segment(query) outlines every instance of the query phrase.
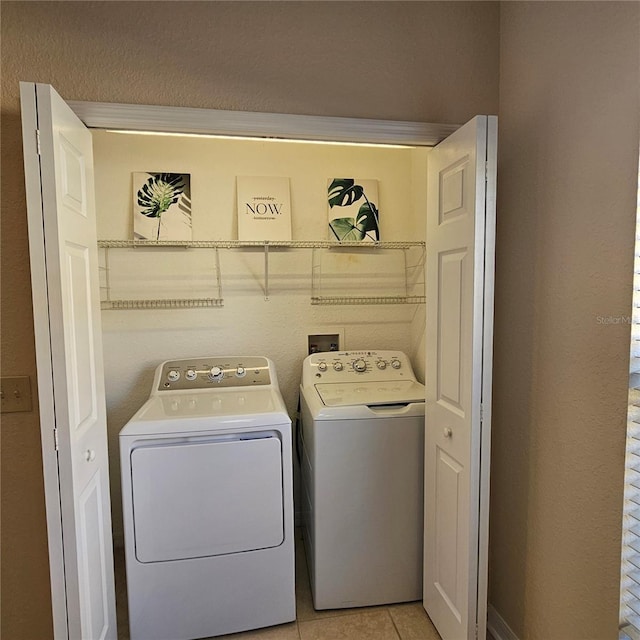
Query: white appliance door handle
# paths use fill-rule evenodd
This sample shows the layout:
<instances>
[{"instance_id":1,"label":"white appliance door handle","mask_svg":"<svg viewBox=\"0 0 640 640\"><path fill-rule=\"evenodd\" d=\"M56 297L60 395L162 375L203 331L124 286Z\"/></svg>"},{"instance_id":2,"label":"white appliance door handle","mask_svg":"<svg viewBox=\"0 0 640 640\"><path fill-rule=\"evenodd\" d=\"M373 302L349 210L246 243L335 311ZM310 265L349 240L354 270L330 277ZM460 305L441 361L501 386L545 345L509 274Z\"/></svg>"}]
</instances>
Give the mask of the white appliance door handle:
<instances>
[{"instance_id":1,"label":"white appliance door handle","mask_svg":"<svg viewBox=\"0 0 640 640\"><path fill-rule=\"evenodd\" d=\"M403 414L407 412L410 405L409 403L396 403L398 404L378 405L367 405L368 409L372 412L379 415L398 415Z\"/></svg>"}]
</instances>

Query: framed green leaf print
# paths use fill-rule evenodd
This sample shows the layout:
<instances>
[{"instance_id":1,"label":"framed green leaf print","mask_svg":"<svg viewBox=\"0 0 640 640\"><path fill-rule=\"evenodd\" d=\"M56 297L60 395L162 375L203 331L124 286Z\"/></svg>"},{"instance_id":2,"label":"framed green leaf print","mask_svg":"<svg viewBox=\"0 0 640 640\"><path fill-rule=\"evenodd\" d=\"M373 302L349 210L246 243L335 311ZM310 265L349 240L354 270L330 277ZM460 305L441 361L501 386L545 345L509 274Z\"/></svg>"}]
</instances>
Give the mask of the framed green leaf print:
<instances>
[{"instance_id":1,"label":"framed green leaf print","mask_svg":"<svg viewBox=\"0 0 640 640\"><path fill-rule=\"evenodd\" d=\"M333 178L328 180L328 223L330 240L340 242L356 242L371 243L380 241L380 235L378 199L378 181L370 179L342 178Z\"/></svg>"},{"instance_id":2,"label":"framed green leaf print","mask_svg":"<svg viewBox=\"0 0 640 640\"><path fill-rule=\"evenodd\" d=\"M192 222L190 174L185 174L162 172L133 172L133 221L134 239L162 241L192 240Z\"/></svg>"}]
</instances>

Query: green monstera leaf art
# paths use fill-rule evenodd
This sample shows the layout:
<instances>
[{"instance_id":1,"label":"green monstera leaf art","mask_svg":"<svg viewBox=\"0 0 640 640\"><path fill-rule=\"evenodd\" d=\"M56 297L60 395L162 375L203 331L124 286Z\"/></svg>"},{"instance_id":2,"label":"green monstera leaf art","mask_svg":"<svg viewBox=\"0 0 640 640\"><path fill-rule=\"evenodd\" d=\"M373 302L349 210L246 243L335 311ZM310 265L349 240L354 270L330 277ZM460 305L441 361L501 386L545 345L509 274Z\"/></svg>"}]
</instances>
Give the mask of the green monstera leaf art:
<instances>
[{"instance_id":1,"label":"green monstera leaf art","mask_svg":"<svg viewBox=\"0 0 640 640\"><path fill-rule=\"evenodd\" d=\"M362 225L365 232L373 232L375 235L375 241L379 240L379 220L378 209L374 203L368 201L360 206L356 220L356 225Z\"/></svg>"},{"instance_id":2,"label":"green monstera leaf art","mask_svg":"<svg viewBox=\"0 0 640 640\"><path fill-rule=\"evenodd\" d=\"M162 214L166 212L172 204L177 203L185 188L185 186L182 174L169 173L160 173L151 175L143 186L137 191L137 203L140 207L139 212L146 217L158 219L158 224L156 240L159 240Z\"/></svg>"},{"instance_id":3,"label":"green monstera leaf art","mask_svg":"<svg viewBox=\"0 0 640 640\"><path fill-rule=\"evenodd\" d=\"M334 238L340 242L350 242L379 241L379 212L376 204L368 199L364 187L351 178L334 178L328 188L328 201L330 209L334 207L350 207L362 199L364 200L353 217L339 217L329 220L329 228Z\"/></svg>"},{"instance_id":4,"label":"green monstera leaf art","mask_svg":"<svg viewBox=\"0 0 640 640\"><path fill-rule=\"evenodd\" d=\"M329 226L337 241L343 242L359 242L363 240L366 234L362 229L354 225L354 218L335 218L329 222Z\"/></svg>"},{"instance_id":5,"label":"green monstera leaf art","mask_svg":"<svg viewBox=\"0 0 640 640\"><path fill-rule=\"evenodd\" d=\"M363 194L363 188L355 183L354 179L347 178L345 179L334 179L328 189L328 200L330 207L339 206L349 206L361 198Z\"/></svg>"}]
</instances>

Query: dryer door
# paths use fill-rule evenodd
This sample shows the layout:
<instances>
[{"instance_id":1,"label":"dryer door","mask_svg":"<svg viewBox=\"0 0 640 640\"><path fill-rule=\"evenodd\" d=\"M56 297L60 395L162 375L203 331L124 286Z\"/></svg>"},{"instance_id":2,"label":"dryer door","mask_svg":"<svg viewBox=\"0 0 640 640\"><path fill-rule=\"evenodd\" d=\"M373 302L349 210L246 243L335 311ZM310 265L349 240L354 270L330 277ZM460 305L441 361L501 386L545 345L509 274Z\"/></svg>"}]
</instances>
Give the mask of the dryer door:
<instances>
[{"instance_id":1,"label":"dryer door","mask_svg":"<svg viewBox=\"0 0 640 640\"><path fill-rule=\"evenodd\" d=\"M281 442L274 431L228 437L140 446L131 451L132 496L136 558L143 563L158 562L229 554L278 546L284 538L282 459Z\"/></svg>"}]
</instances>

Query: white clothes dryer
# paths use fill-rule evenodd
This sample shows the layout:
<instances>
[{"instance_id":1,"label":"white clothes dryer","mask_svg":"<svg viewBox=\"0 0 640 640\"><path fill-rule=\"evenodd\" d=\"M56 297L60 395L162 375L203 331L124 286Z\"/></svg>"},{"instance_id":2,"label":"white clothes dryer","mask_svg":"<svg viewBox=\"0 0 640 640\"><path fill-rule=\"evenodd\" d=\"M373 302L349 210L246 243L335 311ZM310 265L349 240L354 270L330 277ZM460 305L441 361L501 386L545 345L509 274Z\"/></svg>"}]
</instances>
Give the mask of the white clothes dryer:
<instances>
[{"instance_id":1,"label":"white clothes dryer","mask_svg":"<svg viewBox=\"0 0 640 640\"><path fill-rule=\"evenodd\" d=\"M424 410L425 388L415 379L409 359L400 351L344 351L313 354L304 360L301 389L301 428L298 432L298 447L301 452L303 530L315 609L325 609L366 606L422 599Z\"/></svg>"},{"instance_id":2,"label":"white clothes dryer","mask_svg":"<svg viewBox=\"0 0 640 640\"><path fill-rule=\"evenodd\" d=\"M150 398L119 433L120 444L127 583L131 640L183 640L221 635L295 620L294 558L291 423L280 394L273 362L263 357L237 357L233 356L167 361L157 367Z\"/></svg>"}]
</instances>

